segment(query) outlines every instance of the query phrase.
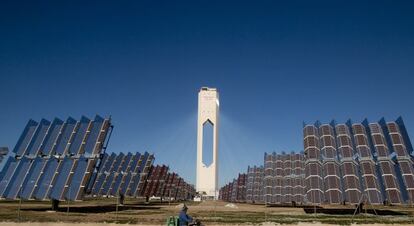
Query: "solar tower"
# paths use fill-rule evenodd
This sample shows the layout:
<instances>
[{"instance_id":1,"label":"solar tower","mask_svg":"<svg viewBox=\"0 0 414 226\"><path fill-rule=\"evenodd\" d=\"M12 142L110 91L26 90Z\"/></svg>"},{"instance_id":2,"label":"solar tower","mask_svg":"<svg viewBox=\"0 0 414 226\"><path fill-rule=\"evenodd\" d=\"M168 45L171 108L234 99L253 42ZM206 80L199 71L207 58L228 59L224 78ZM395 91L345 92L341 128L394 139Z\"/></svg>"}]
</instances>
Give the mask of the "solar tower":
<instances>
[{"instance_id":1,"label":"solar tower","mask_svg":"<svg viewBox=\"0 0 414 226\"><path fill-rule=\"evenodd\" d=\"M218 135L219 100L218 90L214 88L203 87L199 92L198 101L198 122L197 145L197 170L196 187L197 191L203 194L205 193L207 197L206 198L212 199L212 198L216 199L218 194L217 190L218 180L218 156L217 149L218 145L217 141ZM205 155L211 153L212 151L212 159L209 163L207 158L211 156ZM208 132L211 132L212 137L208 137ZM212 128L212 131L207 131L207 128ZM208 145L208 142L212 142L212 145ZM211 140L204 140L206 139L213 139Z\"/></svg>"}]
</instances>

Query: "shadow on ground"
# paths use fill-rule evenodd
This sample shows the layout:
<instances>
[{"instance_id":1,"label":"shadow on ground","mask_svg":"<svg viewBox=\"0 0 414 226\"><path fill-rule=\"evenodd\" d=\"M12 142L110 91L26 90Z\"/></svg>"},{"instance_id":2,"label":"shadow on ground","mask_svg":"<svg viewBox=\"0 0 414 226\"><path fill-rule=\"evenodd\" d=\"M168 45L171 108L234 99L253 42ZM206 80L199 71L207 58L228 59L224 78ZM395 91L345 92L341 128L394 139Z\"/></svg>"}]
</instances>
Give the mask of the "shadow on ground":
<instances>
[{"instance_id":1,"label":"shadow on ground","mask_svg":"<svg viewBox=\"0 0 414 226\"><path fill-rule=\"evenodd\" d=\"M77 206L69 207L69 210L72 213L101 213L112 212L116 211L116 206L114 205L106 205L102 206ZM135 205L124 205L122 206L118 206L118 211L133 210L158 210L162 208L157 206L141 205L139 206ZM52 209L49 207L43 207L39 208L22 208L23 211L49 211ZM59 207L56 212L67 212L68 208L66 207Z\"/></svg>"},{"instance_id":2,"label":"shadow on ground","mask_svg":"<svg viewBox=\"0 0 414 226\"><path fill-rule=\"evenodd\" d=\"M319 207L317 208L304 208L305 213L309 214L318 213L328 214L341 215L352 215L356 214L354 209L328 208L323 208ZM376 215L407 215L406 213L390 210L383 210L365 209L360 213L364 213Z\"/></svg>"}]
</instances>

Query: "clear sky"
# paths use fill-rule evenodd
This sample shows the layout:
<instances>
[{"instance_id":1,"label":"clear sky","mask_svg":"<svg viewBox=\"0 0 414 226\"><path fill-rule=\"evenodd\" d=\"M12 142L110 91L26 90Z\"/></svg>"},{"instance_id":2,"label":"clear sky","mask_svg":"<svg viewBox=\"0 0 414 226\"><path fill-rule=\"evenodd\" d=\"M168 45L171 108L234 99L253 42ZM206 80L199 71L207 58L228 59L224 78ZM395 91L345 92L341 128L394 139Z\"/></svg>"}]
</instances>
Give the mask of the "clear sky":
<instances>
[{"instance_id":1,"label":"clear sky","mask_svg":"<svg viewBox=\"0 0 414 226\"><path fill-rule=\"evenodd\" d=\"M413 104L414 66L414 3L407 1L289 1L283 4L278 1L194 1L120 1L109 3L102 1L89 2L83 1L0 1L0 144L13 148L28 119L52 119L56 116L60 118L101 115L112 116L115 128L108 148L110 152L149 151L155 154L157 163L166 163L190 182L195 182L197 92L201 86L217 87L220 93L220 184L227 182L250 164L262 164L264 151L302 151L302 122L327 121L334 119L341 123L349 118L359 122L366 117L373 122L384 116L391 121L403 115L410 136L414 137L414 108Z\"/></svg>"}]
</instances>

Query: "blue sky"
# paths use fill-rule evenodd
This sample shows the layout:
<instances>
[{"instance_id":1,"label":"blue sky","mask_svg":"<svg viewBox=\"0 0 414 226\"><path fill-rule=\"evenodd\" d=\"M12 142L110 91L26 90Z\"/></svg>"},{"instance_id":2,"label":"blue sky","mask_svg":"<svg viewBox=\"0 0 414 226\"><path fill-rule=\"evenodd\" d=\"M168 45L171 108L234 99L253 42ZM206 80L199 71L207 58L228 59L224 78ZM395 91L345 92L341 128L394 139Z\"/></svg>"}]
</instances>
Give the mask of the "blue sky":
<instances>
[{"instance_id":1,"label":"blue sky","mask_svg":"<svg viewBox=\"0 0 414 226\"><path fill-rule=\"evenodd\" d=\"M264 151L300 151L302 147L302 122L327 121L334 119L341 122L350 118L357 122L367 118L374 122L384 116L390 121L403 115L409 133L413 138L414 126L413 88L414 80L414 4L407 1L291 1L284 3L272 1L127 1L118 3L73 1L64 3L60 1L1 1L0 9L0 144L13 148L28 119L46 119L101 115L112 116L115 127L108 151L119 152L150 151L156 155L156 162L166 164L190 181L195 182L197 92L201 86L217 87L220 93L220 184L225 183L252 164L261 164Z\"/></svg>"}]
</instances>

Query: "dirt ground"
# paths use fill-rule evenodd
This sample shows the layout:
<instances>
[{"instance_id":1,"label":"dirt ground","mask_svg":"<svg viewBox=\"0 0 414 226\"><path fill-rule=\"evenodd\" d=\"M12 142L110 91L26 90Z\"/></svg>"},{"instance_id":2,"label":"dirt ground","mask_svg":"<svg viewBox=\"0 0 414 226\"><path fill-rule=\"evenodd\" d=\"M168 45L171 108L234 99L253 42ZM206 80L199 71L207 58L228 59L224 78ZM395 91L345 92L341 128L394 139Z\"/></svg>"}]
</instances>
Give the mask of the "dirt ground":
<instances>
[{"instance_id":1,"label":"dirt ground","mask_svg":"<svg viewBox=\"0 0 414 226\"><path fill-rule=\"evenodd\" d=\"M73 225L78 226L118 226L121 224L111 223L73 223L55 222L41 222L43 223L35 222L25 222L21 223L11 222L0 222L0 226L75 226ZM131 224L127 224L132 226L134 226ZM138 226L142 226L144 225L140 225Z\"/></svg>"},{"instance_id":2,"label":"dirt ground","mask_svg":"<svg viewBox=\"0 0 414 226\"><path fill-rule=\"evenodd\" d=\"M0 222L0 226L119 226L119 224L111 223L74 223L54 222L48 222L44 223L34 222L26 222L22 223L10 222ZM389 224L351 224L351 226L392 226ZM316 222L312 223L303 223L299 222L296 226L312 226L319 225L321 224ZM264 223L260 225L267 226L274 226L279 224L268 222ZM128 226L146 226L144 225L132 224L128 224ZM337 224L324 224L324 226L337 226ZM399 226L408 226L411 224L399 224Z\"/></svg>"},{"instance_id":3,"label":"dirt ground","mask_svg":"<svg viewBox=\"0 0 414 226\"><path fill-rule=\"evenodd\" d=\"M166 219L170 216L176 216L180 209L180 203L151 203L147 204L134 200L126 200L125 205L116 207L116 199L107 199L91 200L72 203L61 203L58 211L50 211L51 206L51 202L27 201L22 203L19 216L19 201L0 201L0 226L14 226L18 222L24 223L22 225L38 226L43 225L56 225L63 226L75 224L81 226L110 225L118 224L159 225L165 225ZM205 225L252 224L261 224L265 225L286 224L314 225L322 223L328 225L350 225L354 223L359 225L364 224L383 224L414 225L414 208L410 207L377 207L380 208L391 209L402 213L405 215L391 216L379 216L368 214L357 215L353 219L352 215L312 214L306 214L302 208L282 207L267 207L263 205L241 204L239 203L231 204L219 201L210 201L199 203L189 202L185 203L189 206L188 214L202 221Z\"/></svg>"}]
</instances>

